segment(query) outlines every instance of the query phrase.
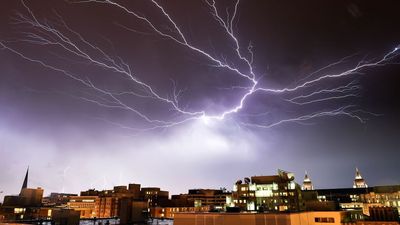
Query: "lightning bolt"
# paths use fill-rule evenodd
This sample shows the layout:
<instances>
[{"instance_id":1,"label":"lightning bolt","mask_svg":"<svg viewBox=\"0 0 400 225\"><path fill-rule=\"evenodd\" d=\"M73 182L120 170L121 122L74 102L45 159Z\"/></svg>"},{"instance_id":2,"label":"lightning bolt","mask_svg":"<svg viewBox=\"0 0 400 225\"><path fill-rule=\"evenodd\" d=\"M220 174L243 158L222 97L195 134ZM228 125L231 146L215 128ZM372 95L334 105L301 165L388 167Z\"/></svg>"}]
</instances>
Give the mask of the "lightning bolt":
<instances>
[{"instance_id":1,"label":"lightning bolt","mask_svg":"<svg viewBox=\"0 0 400 225\"><path fill-rule=\"evenodd\" d=\"M362 60L349 69L338 73L321 73L330 68L339 65L355 56L353 55L345 57L318 70L302 79L295 85L277 89L261 86L259 82L263 77L256 74L253 64L254 60L253 46L251 42L243 48L233 27L239 10L240 0L233 1L233 10L226 9L226 19L222 16L214 0L205 0L204 2L215 21L221 28L228 42L233 43L234 49L232 57L239 60L245 68L236 66L222 57L218 57L192 43L175 20L162 4L155 0L148 0L151 4L164 19L169 26L168 30L163 29L150 18L139 13L127 6L112 0L95 0L71 1L70 4L98 4L108 7L113 7L137 20L142 22L157 35L179 46L187 49L210 62L212 66L218 67L229 71L232 76L243 78L247 85L229 87L233 89L240 89L245 91L233 106L221 112L214 114L207 113L206 110L193 111L181 106L179 99L184 94L184 90L178 90L176 82L172 81L173 86L171 94L167 97L160 94L152 84L142 81L132 70L129 64L120 57L114 57L98 46L88 40L81 34L75 31L55 12L58 21L54 23L38 19L26 3L22 0L21 3L28 14L17 13L15 20L16 24L28 27L28 31L21 32L25 37L10 41L0 41L0 47L29 61L63 74L95 92L95 96L79 97L81 100L96 104L101 107L131 111L149 125L141 128L131 127L111 121L104 120L119 127L136 131L146 131L176 126L196 120L202 120L206 122L213 120L221 121L232 114L239 114L246 106L246 100L256 95L282 95L284 102L305 107L310 104L316 104L327 101L332 101L360 96L358 92L361 87L353 82L340 86L310 91L312 87L322 85L325 80L338 80L363 73L368 69L389 64L396 64L395 60L399 53L399 46L385 54L380 58L368 61ZM32 57L12 45L16 43L22 43L41 46L56 47L86 63L93 65L110 72L110 76L115 75L127 80L133 87L127 91L120 91L110 90L101 87L84 75L76 74L69 70L37 58ZM322 117L346 116L362 122L366 122L359 114L368 112L360 110L354 105L348 105L333 109L315 112L266 124L260 123L239 123L245 126L260 128L270 128L286 123L300 123ZM127 96L155 101L165 106L177 116L171 119L159 118L146 114L142 109L132 106L123 99ZM129 31L138 32L133 29L123 25L118 25ZM256 115L266 116L266 113L257 113ZM301 94L305 92L309 94Z\"/></svg>"},{"instance_id":2,"label":"lightning bolt","mask_svg":"<svg viewBox=\"0 0 400 225\"><path fill-rule=\"evenodd\" d=\"M65 193L65 188L64 184L67 171L70 169L70 166L67 166L67 167L63 169L62 180L62 188L61 193Z\"/></svg>"}]
</instances>

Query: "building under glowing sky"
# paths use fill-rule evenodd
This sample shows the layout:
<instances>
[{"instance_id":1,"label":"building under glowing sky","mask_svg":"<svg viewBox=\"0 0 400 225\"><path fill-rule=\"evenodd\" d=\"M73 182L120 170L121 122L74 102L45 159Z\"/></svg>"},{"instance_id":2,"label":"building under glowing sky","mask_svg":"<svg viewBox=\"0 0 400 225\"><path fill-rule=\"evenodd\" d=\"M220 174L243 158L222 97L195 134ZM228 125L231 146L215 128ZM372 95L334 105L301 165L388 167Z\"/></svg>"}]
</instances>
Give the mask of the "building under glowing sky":
<instances>
[{"instance_id":1,"label":"building under glowing sky","mask_svg":"<svg viewBox=\"0 0 400 225\"><path fill-rule=\"evenodd\" d=\"M302 190L313 190L314 188L311 180L306 170L304 179L303 181Z\"/></svg>"},{"instance_id":2,"label":"building under glowing sky","mask_svg":"<svg viewBox=\"0 0 400 225\"><path fill-rule=\"evenodd\" d=\"M356 167L355 180L354 178L353 188L367 188L368 186L366 182L361 175L360 171Z\"/></svg>"}]
</instances>

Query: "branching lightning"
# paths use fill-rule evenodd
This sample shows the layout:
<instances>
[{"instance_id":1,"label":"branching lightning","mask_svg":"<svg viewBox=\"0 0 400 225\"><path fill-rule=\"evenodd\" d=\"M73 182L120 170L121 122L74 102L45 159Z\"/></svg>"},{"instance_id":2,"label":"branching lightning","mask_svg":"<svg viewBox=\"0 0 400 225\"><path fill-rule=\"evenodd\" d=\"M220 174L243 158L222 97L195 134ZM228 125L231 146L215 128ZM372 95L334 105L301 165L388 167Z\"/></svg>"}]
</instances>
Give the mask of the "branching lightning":
<instances>
[{"instance_id":1,"label":"branching lightning","mask_svg":"<svg viewBox=\"0 0 400 225\"><path fill-rule=\"evenodd\" d=\"M310 104L318 104L322 102L341 100L360 96L358 92L362 88L353 81L345 85L315 90L312 89L328 80L337 80L363 73L367 69L394 63L395 59L399 54L398 46L380 58L368 61L362 60L351 68L338 73L324 74L322 72L347 60L354 56L349 56L320 69L308 75L295 85L277 89L261 86L259 82L262 77L256 74L253 64L254 58L253 46L251 42L243 48L233 27L239 10L240 0L235 0L232 11L226 10L227 17L223 18L214 0L205 0L204 4L208 7L211 15L220 27L227 41L234 44L234 57L244 65L245 69L236 66L222 57L218 57L192 43L183 31L179 24L161 3L155 0L149 1L170 26L168 32L164 30L150 18L140 14L127 6L112 0L94 0L74 1L70 4L97 4L107 7L115 8L137 20L142 22L157 35L193 52L208 61L214 66L227 70L232 75L243 79L246 84L242 86L232 86L231 89L240 89L244 92L233 106L221 112L214 114L207 113L206 110L194 111L182 107L179 99L184 92L178 89L174 80L171 96L162 96L152 84L144 82L133 71L130 65L120 57L113 57L104 50L67 25L63 18L56 13L58 21L54 23L38 19L26 3L22 0L22 4L27 14L17 13L16 24L29 26L29 31L20 32L25 36L13 41L0 41L0 45L3 50L7 50L29 61L63 74L94 91L98 95L90 97L80 97L80 99L108 108L126 110L135 114L149 125L143 128L134 128L108 120L111 124L137 131L147 131L162 128L168 128L196 120L202 120L206 122L212 120L223 120L232 114L239 114L246 106L246 100L257 95L266 95L281 96L286 104L293 104L304 107ZM29 56L17 47L13 47L15 43L21 43L59 48L68 53L87 63L108 71L111 76L126 78L135 88L127 91L108 90L97 85L83 74L76 74L61 67L40 59ZM260 128L270 128L286 123L300 123L322 117L348 116L361 122L365 121L359 113L365 113L354 105L347 105L335 108L284 119L269 123L256 123L238 122L242 125ZM140 108L132 106L123 99L127 96L134 98L147 99L158 102L174 112L177 116L173 119L157 118L147 114ZM129 31L136 32L124 25L118 25ZM269 114L262 112L258 114L265 116Z\"/></svg>"}]
</instances>

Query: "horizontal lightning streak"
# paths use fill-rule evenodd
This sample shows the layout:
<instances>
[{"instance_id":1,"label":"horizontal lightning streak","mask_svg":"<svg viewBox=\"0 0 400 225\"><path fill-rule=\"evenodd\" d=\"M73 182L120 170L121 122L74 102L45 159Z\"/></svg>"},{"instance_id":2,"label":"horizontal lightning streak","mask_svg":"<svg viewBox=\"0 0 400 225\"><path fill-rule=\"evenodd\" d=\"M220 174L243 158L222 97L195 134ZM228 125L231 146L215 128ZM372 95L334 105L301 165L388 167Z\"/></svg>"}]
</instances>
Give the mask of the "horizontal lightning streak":
<instances>
[{"instance_id":1,"label":"horizontal lightning streak","mask_svg":"<svg viewBox=\"0 0 400 225\"><path fill-rule=\"evenodd\" d=\"M320 117L324 117L329 116L329 117L342 115L350 117L356 119L362 123L366 122L361 118L362 117L356 115L353 111L347 112L346 110L350 108L355 107L354 105L349 105L344 107L343 107L333 110L319 112L301 116L293 118L280 120L280 121L266 125L250 123L241 123L241 125L254 127L259 128L271 128L285 123L294 122L301 122L306 121Z\"/></svg>"}]
</instances>

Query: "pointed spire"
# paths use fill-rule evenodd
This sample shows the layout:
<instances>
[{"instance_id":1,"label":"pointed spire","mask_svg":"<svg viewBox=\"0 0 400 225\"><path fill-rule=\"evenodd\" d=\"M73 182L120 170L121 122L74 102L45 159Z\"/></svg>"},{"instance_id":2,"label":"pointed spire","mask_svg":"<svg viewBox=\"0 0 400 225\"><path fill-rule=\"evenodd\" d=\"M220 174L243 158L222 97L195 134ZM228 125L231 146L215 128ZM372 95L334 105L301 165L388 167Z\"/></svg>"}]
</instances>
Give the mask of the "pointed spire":
<instances>
[{"instance_id":1,"label":"pointed spire","mask_svg":"<svg viewBox=\"0 0 400 225\"><path fill-rule=\"evenodd\" d=\"M353 188L367 188L368 186L365 181L362 177L360 172L358 168L356 166L355 180L354 178Z\"/></svg>"},{"instance_id":2,"label":"pointed spire","mask_svg":"<svg viewBox=\"0 0 400 225\"><path fill-rule=\"evenodd\" d=\"M305 176L304 181L307 181L305 180L309 181L310 179L306 170L305 171Z\"/></svg>"},{"instance_id":3,"label":"pointed spire","mask_svg":"<svg viewBox=\"0 0 400 225\"><path fill-rule=\"evenodd\" d=\"M22 192L22 189L27 188L28 184L28 180L29 166L28 166L24 180L21 190Z\"/></svg>"}]
</instances>

